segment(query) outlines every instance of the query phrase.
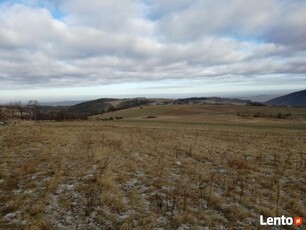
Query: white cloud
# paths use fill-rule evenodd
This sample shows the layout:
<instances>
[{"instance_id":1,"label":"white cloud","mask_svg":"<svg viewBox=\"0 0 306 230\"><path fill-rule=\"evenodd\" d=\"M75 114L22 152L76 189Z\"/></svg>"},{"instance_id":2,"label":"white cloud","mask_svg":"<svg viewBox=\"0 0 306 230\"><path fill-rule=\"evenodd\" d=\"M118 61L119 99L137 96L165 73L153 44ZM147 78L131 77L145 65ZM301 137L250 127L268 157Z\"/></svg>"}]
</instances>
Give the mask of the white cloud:
<instances>
[{"instance_id":1,"label":"white cloud","mask_svg":"<svg viewBox=\"0 0 306 230\"><path fill-rule=\"evenodd\" d=\"M160 82L166 80L216 79L216 83L239 76L239 80L247 82L259 76L285 76L289 78L300 79L301 83L305 80L306 46L304 40L306 36L306 3L298 0L292 1L278 0L264 1L222 0L166 1L158 0L147 3L139 0L109 1L104 0L96 1L67 0L56 2L55 8L64 14L64 18L57 18L49 7L55 2L47 1L43 4L33 1L27 4L0 3L0 76L0 89L8 88L13 89L37 87L69 87L131 82Z\"/></svg>"}]
</instances>

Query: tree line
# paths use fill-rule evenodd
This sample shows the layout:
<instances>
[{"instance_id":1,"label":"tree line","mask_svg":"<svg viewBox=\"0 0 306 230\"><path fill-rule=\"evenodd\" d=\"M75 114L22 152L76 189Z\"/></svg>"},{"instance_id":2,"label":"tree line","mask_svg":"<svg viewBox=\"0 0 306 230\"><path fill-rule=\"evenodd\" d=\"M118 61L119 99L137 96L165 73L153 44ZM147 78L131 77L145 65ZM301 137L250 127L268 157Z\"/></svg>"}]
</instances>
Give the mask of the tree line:
<instances>
[{"instance_id":1,"label":"tree line","mask_svg":"<svg viewBox=\"0 0 306 230\"><path fill-rule=\"evenodd\" d=\"M71 111L70 112L69 107L59 106L41 106L37 100L31 100L26 104L22 104L22 102L13 102L6 105L0 106L0 120L14 119L29 120L37 121L40 120L58 120L78 119L79 117Z\"/></svg>"}]
</instances>

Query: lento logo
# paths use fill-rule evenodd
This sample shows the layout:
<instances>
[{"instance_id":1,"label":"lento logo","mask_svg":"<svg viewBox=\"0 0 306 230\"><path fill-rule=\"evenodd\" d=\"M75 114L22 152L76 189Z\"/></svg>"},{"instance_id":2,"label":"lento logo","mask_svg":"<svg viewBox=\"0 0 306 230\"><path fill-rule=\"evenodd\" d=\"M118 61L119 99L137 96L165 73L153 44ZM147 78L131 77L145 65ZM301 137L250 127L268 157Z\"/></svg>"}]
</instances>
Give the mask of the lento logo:
<instances>
[{"instance_id":1,"label":"lento logo","mask_svg":"<svg viewBox=\"0 0 306 230\"><path fill-rule=\"evenodd\" d=\"M301 217L296 217L294 218L290 217L286 217L283 215L280 217L268 217L266 220L261 214L260 216L260 225L280 226L287 225L296 225L296 227L298 227L302 225L302 221L303 221Z\"/></svg>"},{"instance_id":2,"label":"lento logo","mask_svg":"<svg viewBox=\"0 0 306 230\"><path fill-rule=\"evenodd\" d=\"M298 228L302 223L302 218L300 217L295 217L294 219L294 223Z\"/></svg>"}]
</instances>

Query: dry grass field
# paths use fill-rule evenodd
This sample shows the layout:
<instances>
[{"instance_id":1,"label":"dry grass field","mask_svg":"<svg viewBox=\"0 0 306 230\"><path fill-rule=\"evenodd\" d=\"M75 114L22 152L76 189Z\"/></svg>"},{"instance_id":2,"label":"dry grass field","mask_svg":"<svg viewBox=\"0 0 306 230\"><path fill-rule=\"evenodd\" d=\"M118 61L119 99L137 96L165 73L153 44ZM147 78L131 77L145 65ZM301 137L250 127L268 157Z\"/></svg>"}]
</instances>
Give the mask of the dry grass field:
<instances>
[{"instance_id":1,"label":"dry grass field","mask_svg":"<svg viewBox=\"0 0 306 230\"><path fill-rule=\"evenodd\" d=\"M305 109L289 109L292 116L288 119L275 119L246 117L238 117L237 112L254 109L275 113L289 108L262 108L226 106L184 106L148 107L116 112L102 116L122 116L123 120L101 121L96 117L88 121L54 122L39 122L19 121L14 124L0 128L0 229L178 229L266 229L259 226L259 215L270 216L299 216L306 217L306 136ZM157 115L157 119L142 119L151 115Z\"/></svg>"}]
</instances>

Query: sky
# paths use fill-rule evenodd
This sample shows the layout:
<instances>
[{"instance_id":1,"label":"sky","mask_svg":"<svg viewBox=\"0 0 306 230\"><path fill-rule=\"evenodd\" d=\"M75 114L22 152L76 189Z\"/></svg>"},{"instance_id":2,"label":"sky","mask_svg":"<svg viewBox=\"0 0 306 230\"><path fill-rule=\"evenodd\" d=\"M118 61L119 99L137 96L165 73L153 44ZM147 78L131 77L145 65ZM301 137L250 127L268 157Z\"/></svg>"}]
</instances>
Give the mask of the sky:
<instances>
[{"instance_id":1,"label":"sky","mask_svg":"<svg viewBox=\"0 0 306 230\"><path fill-rule=\"evenodd\" d=\"M161 97L199 96L254 95L301 90L306 88L306 0L132 0L20 0L6 1L0 0L0 101L24 101L34 99L43 101L72 100L108 97L151 96Z\"/></svg>"}]
</instances>

